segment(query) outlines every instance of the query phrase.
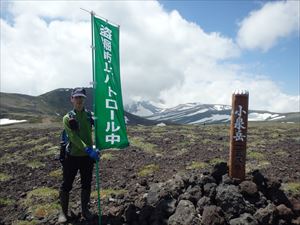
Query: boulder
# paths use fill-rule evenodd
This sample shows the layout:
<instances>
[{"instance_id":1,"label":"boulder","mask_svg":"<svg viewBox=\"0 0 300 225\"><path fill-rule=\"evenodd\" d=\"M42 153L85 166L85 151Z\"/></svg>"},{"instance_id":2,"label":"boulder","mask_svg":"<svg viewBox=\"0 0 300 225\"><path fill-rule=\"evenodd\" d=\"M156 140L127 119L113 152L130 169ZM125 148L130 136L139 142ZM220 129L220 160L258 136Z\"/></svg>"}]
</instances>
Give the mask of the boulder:
<instances>
[{"instance_id":1,"label":"boulder","mask_svg":"<svg viewBox=\"0 0 300 225\"><path fill-rule=\"evenodd\" d=\"M254 215L255 219L261 224L266 225L273 225L277 219L277 212L276 208L274 204L270 203L267 207L258 209Z\"/></svg>"},{"instance_id":2,"label":"boulder","mask_svg":"<svg viewBox=\"0 0 300 225\"><path fill-rule=\"evenodd\" d=\"M221 208L216 206L217 205L212 205L210 206L205 206L203 211L202 218L202 224L205 225L223 225L225 224L224 213L223 213Z\"/></svg>"},{"instance_id":3,"label":"boulder","mask_svg":"<svg viewBox=\"0 0 300 225\"><path fill-rule=\"evenodd\" d=\"M168 225L191 225L192 223L195 219L196 215L196 211L194 206L193 203L187 200L181 200L178 205L175 212L168 220Z\"/></svg>"},{"instance_id":4,"label":"boulder","mask_svg":"<svg viewBox=\"0 0 300 225\"><path fill-rule=\"evenodd\" d=\"M216 200L217 204L221 207L225 214L227 220L228 219L229 220L233 218L237 217L241 214L245 213L247 208L247 205L243 197L239 191L237 186L231 185L226 185L222 184L217 187L216 192L217 190L216 196Z\"/></svg>"},{"instance_id":5,"label":"boulder","mask_svg":"<svg viewBox=\"0 0 300 225\"><path fill-rule=\"evenodd\" d=\"M240 217L230 220L229 223L231 225L258 225L258 222L251 214L246 213L242 214Z\"/></svg>"}]
</instances>

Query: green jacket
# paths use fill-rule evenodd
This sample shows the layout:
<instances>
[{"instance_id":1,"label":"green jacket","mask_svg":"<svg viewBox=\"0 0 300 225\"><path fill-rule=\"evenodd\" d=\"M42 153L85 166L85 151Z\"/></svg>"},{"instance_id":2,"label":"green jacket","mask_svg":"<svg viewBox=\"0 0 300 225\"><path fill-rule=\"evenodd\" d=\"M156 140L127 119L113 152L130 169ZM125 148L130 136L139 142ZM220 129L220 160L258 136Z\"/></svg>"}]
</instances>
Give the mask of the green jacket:
<instances>
[{"instance_id":1,"label":"green jacket","mask_svg":"<svg viewBox=\"0 0 300 225\"><path fill-rule=\"evenodd\" d=\"M63 118L63 125L66 132L68 136L70 143L70 154L73 156L87 156L87 154L84 150L85 147L92 147L92 128L90 118L87 111L85 110L78 112L74 110L73 110L75 113L75 117L79 125L79 130L77 131L72 130L69 125L69 121L70 117L68 112Z\"/></svg>"}]
</instances>

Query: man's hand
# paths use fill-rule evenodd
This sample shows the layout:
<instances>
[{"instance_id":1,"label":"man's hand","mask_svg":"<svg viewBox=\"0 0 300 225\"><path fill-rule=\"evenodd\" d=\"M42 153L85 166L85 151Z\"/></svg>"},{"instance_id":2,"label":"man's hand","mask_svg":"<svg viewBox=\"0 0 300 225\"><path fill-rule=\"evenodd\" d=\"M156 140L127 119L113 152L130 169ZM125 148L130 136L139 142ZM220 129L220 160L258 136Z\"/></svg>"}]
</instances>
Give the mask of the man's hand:
<instances>
[{"instance_id":1,"label":"man's hand","mask_svg":"<svg viewBox=\"0 0 300 225\"><path fill-rule=\"evenodd\" d=\"M97 149L94 150L92 147L87 147L84 149L87 154L88 154L90 158L94 159L95 161L99 161L99 150Z\"/></svg>"}]
</instances>

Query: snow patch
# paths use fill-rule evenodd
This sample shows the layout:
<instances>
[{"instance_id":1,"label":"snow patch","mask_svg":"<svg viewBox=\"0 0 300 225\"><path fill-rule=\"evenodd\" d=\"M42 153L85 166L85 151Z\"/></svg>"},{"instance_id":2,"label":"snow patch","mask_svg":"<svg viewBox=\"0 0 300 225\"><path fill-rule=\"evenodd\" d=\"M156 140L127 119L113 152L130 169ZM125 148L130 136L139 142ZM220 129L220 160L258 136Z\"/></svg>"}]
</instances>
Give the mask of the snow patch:
<instances>
[{"instance_id":1,"label":"snow patch","mask_svg":"<svg viewBox=\"0 0 300 225\"><path fill-rule=\"evenodd\" d=\"M166 124L164 123L158 123L160 124L155 125L159 127L166 126Z\"/></svg>"},{"instance_id":2,"label":"snow patch","mask_svg":"<svg viewBox=\"0 0 300 225\"><path fill-rule=\"evenodd\" d=\"M263 121L271 117L274 114L266 113L250 113L248 116L248 121Z\"/></svg>"},{"instance_id":3,"label":"snow patch","mask_svg":"<svg viewBox=\"0 0 300 225\"><path fill-rule=\"evenodd\" d=\"M140 116L149 116L153 114L154 113L140 105L137 107L137 111L133 114Z\"/></svg>"},{"instance_id":4,"label":"snow patch","mask_svg":"<svg viewBox=\"0 0 300 225\"><path fill-rule=\"evenodd\" d=\"M125 117L124 115L125 123L128 124L129 120L126 115Z\"/></svg>"},{"instance_id":5,"label":"snow patch","mask_svg":"<svg viewBox=\"0 0 300 225\"><path fill-rule=\"evenodd\" d=\"M12 120L7 118L3 118L1 119L0 120L0 125L5 125L19 123L25 122L28 120Z\"/></svg>"},{"instance_id":6,"label":"snow patch","mask_svg":"<svg viewBox=\"0 0 300 225\"><path fill-rule=\"evenodd\" d=\"M196 124L206 122L211 122L225 120L224 122L229 121L230 119L230 115L218 114L214 114L210 117L202 118L202 119L188 123L191 124Z\"/></svg>"}]
</instances>

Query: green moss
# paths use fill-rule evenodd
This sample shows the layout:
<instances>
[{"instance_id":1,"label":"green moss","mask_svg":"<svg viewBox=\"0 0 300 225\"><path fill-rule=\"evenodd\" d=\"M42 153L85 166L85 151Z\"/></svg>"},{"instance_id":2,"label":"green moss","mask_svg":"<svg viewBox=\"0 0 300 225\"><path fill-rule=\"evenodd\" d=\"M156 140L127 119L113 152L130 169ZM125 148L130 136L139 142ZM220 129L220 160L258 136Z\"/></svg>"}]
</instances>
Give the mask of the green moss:
<instances>
[{"instance_id":1,"label":"green moss","mask_svg":"<svg viewBox=\"0 0 300 225\"><path fill-rule=\"evenodd\" d=\"M209 164L214 165L222 162L226 162L226 160L219 158L213 158L215 159L211 159L209 162Z\"/></svg>"},{"instance_id":2,"label":"green moss","mask_svg":"<svg viewBox=\"0 0 300 225\"><path fill-rule=\"evenodd\" d=\"M22 203L24 206L29 207L37 204L54 202L57 201L58 197L58 190L53 189L48 187L42 187L33 190L27 193L26 199L23 200Z\"/></svg>"},{"instance_id":3,"label":"green moss","mask_svg":"<svg viewBox=\"0 0 300 225\"><path fill-rule=\"evenodd\" d=\"M0 198L0 205L9 206L7 205L12 205L15 201L11 199L5 198Z\"/></svg>"},{"instance_id":4,"label":"green moss","mask_svg":"<svg viewBox=\"0 0 300 225\"><path fill-rule=\"evenodd\" d=\"M147 176L154 173L154 172L159 170L159 166L154 164L150 164L145 166L138 172L138 176L142 177Z\"/></svg>"},{"instance_id":5,"label":"green moss","mask_svg":"<svg viewBox=\"0 0 300 225\"><path fill-rule=\"evenodd\" d=\"M34 225L38 224L38 221L34 220L30 221L20 220L15 220L17 221L13 221L12 224L13 225Z\"/></svg>"},{"instance_id":6,"label":"green moss","mask_svg":"<svg viewBox=\"0 0 300 225\"><path fill-rule=\"evenodd\" d=\"M32 215L37 218L44 218L50 215L54 214L58 214L58 213L60 209L60 205L57 203L48 203L46 204L38 204L31 207L30 207L28 211L33 213L32 214Z\"/></svg>"},{"instance_id":7,"label":"green moss","mask_svg":"<svg viewBox=\"0 0 300 225\"><path fill-rule=\"evenodd\" d=\"M49 176L54 177L62 177L62 169L58 169L56 170L55 170L49 173Z\"/></svg>"},{"instance_id":8,"label":"green moss","mask_svg":"<svg viewBox=\"0 0 300 225\"><path fill-rule=\"evenodd\" d=\"M26 165L27 166L33 169L37 169L38 168L46 166L45 165L45 164L39 161L38 161L34 160L36 161L27 162Z\"/></svg>"},{"instance_id":9,"label":"green moss","mask_svg":"<svg viewBox=\"0 0 300 225\"><path fill-rule=\"evenodd\" d=\"M152 153L153 154L157 153L157 149L156 148L157 146L151 143L145 142L143 138L139 137L132 137L131 139L130 137L130 141L129 139L131 145L139 148L148 153Z\"/></svg>"},{"instance_id":10,"label":"green moss","mask_svg":"<svg viewBox=\"0 0 300 225\"><path fill-rule=\"evenodd\" d=\"M288 182L290 183L283 184L283 189L288 192L292 193L293 195L300 194L300 182Z\"/></svg>"},{"instance_id":11,"label":"green moss","mask_svg":"<svg viewBox=\"0 0 300 225\"><path fill-rule=\"evenodd\" d=\"M108 198L112 196L119 196L119 195L127 193L127 190L125 189L117 189L107 188L109 189L104 189L100 191L100 193L101 199ZM98 196L97 191L94 191L91 193L91 197L95 199L97 199Z\"/></svg>"},{"instance_id":12,"label":"green moss","mask_svg":"<svg viewBox=\"0 0 300 225\"><path fill-rule=\"evenodd\" d=\"M194 161L191 163L192 164L186 167L187 170L200 169L206 168L208 166L207 163L203 162L196 162Z\"/></svg>"},{"instance_id":13,"label":"green moss","mask_svg":"<svg viewBox=\"0 0 300 225\"><path fill-rule=\"evenodd\" d=\"M101 160L112 160L114 157L112 153L103 153L105 154L101 155Z\"/></svg>"},{"instance_id":14,"label":"green moss","mask_svg":"<svg viewBox=\"0 0 300 225\"><path fill-rule=\"evenodd\" d=\"M281 157L281 156L285 156L287 153L287 152L280 150L276 152L275 151L275 155Z\"/></svg>"},{"instance_id":15,"label":"green moss","mask_svg":"<svg viewBox=\"0 0 300 225\"><path fill-rule=\"evenodd\" d=\"M1 173L0 171L0 182L6 181L11 179L11 176L4 173Z\"/></svg>"},{"instance_id":16,"label":"green moss","mask_svg":"<svg viewBox=\"0 0 300 225\"><path fill-rule=\"evenodd\" d=\"M7 164L21 162L23 158L22 157L21 155L12 153L10 154L11 153L7 153L3 155L0 159L0 164Z\"/></svg>"},{"instance_id":17,"label":"green moss","mask_svg":"<svg viewBox=\"0 0 300 225\"><path fill-rule=\"evenodd\" d=\"M250 159L252 159L261 160L265 158L265 157L262 153L254 151L250 151L247 153L247 157Z\"/></svg>"},{"instance_id":18,"label":"green moss","mask_svg":"<svg viewBox=\"0 0 300 225\"><path fill-rule=\"evenodd\" d=\"M59 154L59 148L60 147L56 146L51 145L50 147L45 147L42 152L39 153L38 156L47 156Z\"/></svg>"}]
</instances>

